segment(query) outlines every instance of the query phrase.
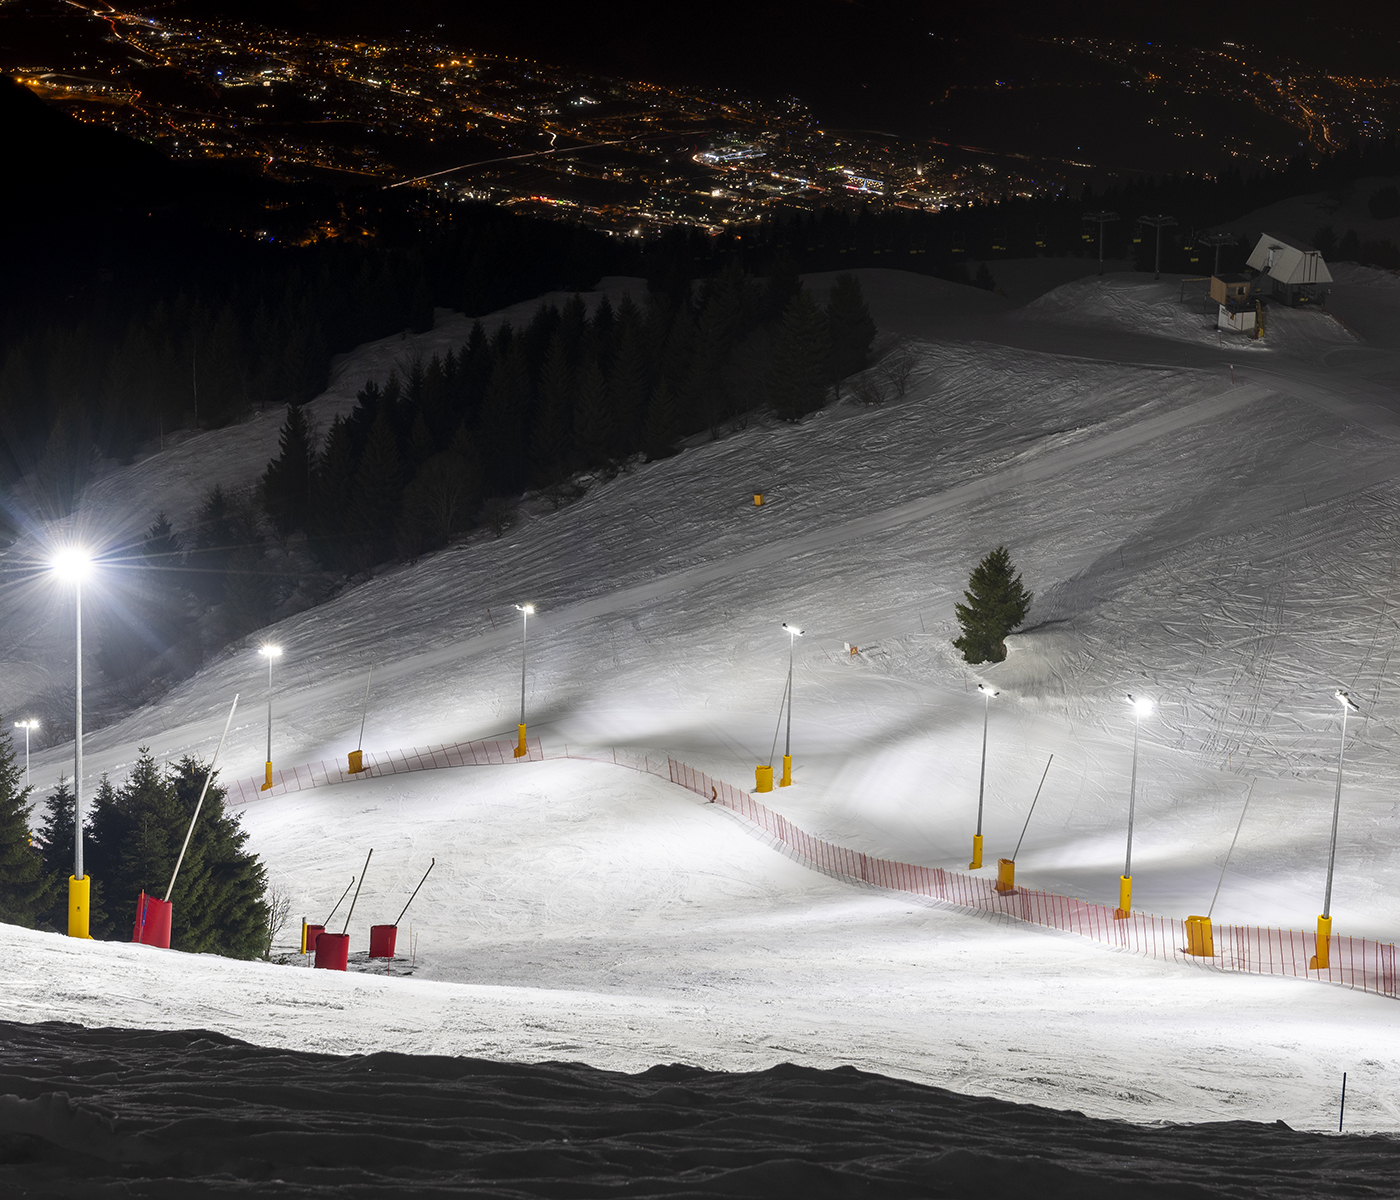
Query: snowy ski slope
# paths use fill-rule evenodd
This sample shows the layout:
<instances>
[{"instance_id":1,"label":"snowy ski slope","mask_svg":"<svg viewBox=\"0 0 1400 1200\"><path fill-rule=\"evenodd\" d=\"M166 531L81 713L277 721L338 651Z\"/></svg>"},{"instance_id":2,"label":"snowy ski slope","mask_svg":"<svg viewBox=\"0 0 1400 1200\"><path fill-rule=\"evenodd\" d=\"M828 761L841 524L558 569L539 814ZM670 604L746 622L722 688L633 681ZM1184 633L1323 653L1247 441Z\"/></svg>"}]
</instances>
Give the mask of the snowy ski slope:
<instances>
[{"instance_id":1,"label":"snowy ski slope","mask_svg":"<svg viewBox=\"0 0 1400 1200\"><path fill-rule=\"evenodd\" d=\"M1275 341L1260 351L1183 338L1180 312L1156 321L1162 286L1125 275L1067 285L1029 311L969 305L954 285L874 270L862 275L878 323L917 363L909 395L870 411L843 403L793 427L763 423L616 477L557 514L535 505L516 528L390 571L268 631L285 648L275 709L277 766L343 755L354 745L365 669L376 664L366 746L386 748L503 734L513 727L519 692L517 601L535 602L527 701L532 732L581 752L608 746L679 757L744 787L771 750L787 659L781 620L800 622L793 730L796 783L769 800L811 833L902 860L966 867L974 815L982 713L975 682L996 682L988 773L987 862L1010 850L1048 753L1056 758L1017 866L1024 884L1110 900L1121 866L1132 726L1122 692L1146 692L1160 707L1143 728L1133 895L1141 908L1175 914L1204 911L1251 779L1256 794L1215 913L1222 920L1307 928L1320 907L1338 730L1333 688L1347 686L1364 710L1351 726L1334 912L1339 933L1400 935L1400 858L1396 854L1395 522L1399 466L1392 356L1313 313L1274 312ZM636 1066L671 1057L713 1066L843 1062L974 1091L1144 1119L1247 1116L1326 1126L1333 1077L1351 1069L1360 1127L1400 1128L1380 1080L1400 1062L1394 1003L1318 986L1183 970L846 886L802 870L675 788L619 768L551 762L433 773L250 803L244 815L254 845L300 913L320 917L375 845L353 949L435 854L440 864L414 909L418 976L404 981L235 964L9 931L3 1017L218 1028L260 1042L455 1051ZM143 744L160 756L211 752L233 692L245 693L224 762L228 776L254 775L263 759L262 659L238 646L162 701L86 739L87 771L122 773ZM973 670L951 651L952 606L977 558L1004 541L1037 598L1005 664ZM70 610L39 582L5 622L49 672L62 673ZM193 458L137 465L174 496ZM35 756L36 781L71 770L71 746ZM1352 303L1390 283L1356 276ZM12 702L27 681L21 669L0 686ZM83 982L95 954L106 983Z\"/></svg>"}]
</instances>

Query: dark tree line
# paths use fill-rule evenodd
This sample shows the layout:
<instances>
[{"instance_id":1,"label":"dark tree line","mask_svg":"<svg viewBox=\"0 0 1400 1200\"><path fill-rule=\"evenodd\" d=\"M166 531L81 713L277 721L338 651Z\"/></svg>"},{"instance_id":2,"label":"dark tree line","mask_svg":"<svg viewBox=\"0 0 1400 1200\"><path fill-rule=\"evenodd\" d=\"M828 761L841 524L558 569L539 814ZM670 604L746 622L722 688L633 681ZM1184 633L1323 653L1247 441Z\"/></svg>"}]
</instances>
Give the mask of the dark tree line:
<instances>
[{"instance_id":1,"label":"dark tree line","mask_svg":"<svg viewBox=\"0 0 1400 1200\"><path fill-rule=\"evenodd\" d=\"M206 766L190 757L163 769L143 747L134 768L119 788L104 776L88 807L89 818L85 826L85 872L93 879L89 927L96 938L129 940L141 891L163 898L205 779ZM265 873L257 857L246 849L247 835L224 807L225 790L214 781L206 795L173 891L172 947L194 953L209 952L241 959L267 955L271 937ZM20 786L22 774L7 730L0 734L0 921L61 932L67 929L68 880L73 870L74 799L71 787L64 781L47 797L41 829L31 840L29 829L32 789Z\"/></svg>"},{"instance_id":2,"label":"dark tree line","mask_svg":"<svg viewBox=\"0 0 1400 1200\"><path fill-rule=\"evenodd\" d=\"M542 489L558 504L579 472L616 471L631 457L665 458L682 438L717 429L767 405L782 419L796 420L824 404L833 382L865 367L876 331L854 276L842 276L820 306L791 274L775 275L762 285L731 266L679 303L655 295L643 306L626 297L615 307L604 296L590 316L577 294L561 307L543 304L519 331L506 322L489 337L478 321L460 349L360 391L352 414L334 421L321 446L315 446L299 406L289 406L278 457L269 464L262 485L267 512L282 535L305 531L312 552L328 570L355 572L395 557L410 558L441 546L510 498L529 488Z\"/></svg>"}]
</instances>

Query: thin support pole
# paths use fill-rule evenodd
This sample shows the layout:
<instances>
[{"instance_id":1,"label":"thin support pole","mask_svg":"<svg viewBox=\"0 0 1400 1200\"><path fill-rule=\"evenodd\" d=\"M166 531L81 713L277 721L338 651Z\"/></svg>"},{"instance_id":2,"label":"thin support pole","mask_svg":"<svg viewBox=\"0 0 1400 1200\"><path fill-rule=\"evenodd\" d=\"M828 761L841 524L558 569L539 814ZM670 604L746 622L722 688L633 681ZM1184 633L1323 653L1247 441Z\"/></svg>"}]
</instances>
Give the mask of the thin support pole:
<instances>
[{"instance_id":1,"label":"thin support pole","mask_svg":"<svg viewBox=\"0 0 1400 1200\"><path fill-rule=\"evenodd\" d=\"M1343 704L1343 713L1338 771L1334 802L1334 807L1323 913L1324 918L1330 918L1330 903L1333 885L1335 854L1339 823L1340 800L1345 746L1345 736L1348 706Z\"/></svg>"},{"instance_id":2,"label":"thin support pole","mask_svg":"<svg viewBox=\"0 0 1400 1200\"><path fill-rule=\"evenodd\" d=\"M525 725L526 675L526 663L528 632L528 612L522 610L522 663L521 686L520 725Z\"/></svg>"},{"instance_id":3,"label":"thin support pole","mask_svg":"<svg viewBox=\"0 0 1400 1200\"><path fill-rule=\"evenodd\" d=\"M270 764L272 760L271 750L272 734L273 686L273 655L268 652L268 688L267 711L267 746L266 761Z\"/></svg>"},{"instance_id":4,"label":"thin support pole","mask_svg":"<svg viewBox=\"0 0 1400 1200\"><path fill-rule=\"evenodd\" d=\"M169 902L180 869L196 822L216 768L217 760L227 735L239 698L236 693L224 729L212 760L193 815L191 820L165 896L164 901Z\"/></svg>"},{"instance_id":5,"label":"thin support pole","mask_svg":"<svg viewBox=\"0 0 1400 1200\"><path fill-rule=\"evenodd\" d=\"M343 929L341 934L347 934L350 920L362 886L364 876L367 871L370 859L374 850L371 848L367 856L365 865L361 873L359 886L356 887L355 895L349 908Z\"/></svg>"},{"instance_id":6,"label":"thin support pole","mask_svg":"<svg viewBox=\"0 0 1400 1200\"><path fill-rule=\"evenodd\" d=\"M82 831L83 827L82 786L83 775L82 668L81 582L75 585L76 640L75 695L75 761L74 794L75 839L74 844L74 878L81 880L85 877L84 872Z\"/></svg>"},{"instance_id":7,"label":"thin support pole","mask_svg":"<svg viewBox=\"0 0 1400 1200\"><path fill-rule=\"evenodd\" d=\"M791 750L791 724L793 668L795 647L795 634L790 633L790 659L787 692L787 726L785 744L785 757L790 758Z\"/></svg>"},{"instance_id":8,"label":"thin support pole","mask_svg":"<svg viewBox=\"0 0 1400 1200\"><path fill-rule=\"evenodd\" d=\"M776 740L781 727L784 709L788 702L789 691L791 684L791 677L789 676L780 704L780 711L778 715L778 721L775 727L775 732L773 742L770 748L769 766L771 767L775 755L776 745Z\"/></svg>"},{"instance_id":9,"label":"thin support pole","mask_svg":"<svg viewBox=\"0 0 1400 1200\"><path fill-rule=\"evenodd\" d=\"M1236 844L1252 795L1257 780L1252 780L1242 813L1224 863L1222 867L1219 880L1207 914L1208 921L1213 914L1213 909L1218 897L1226 870Z\"/></svg>"},{"instance_id":10,"label":"thin support pole","mask_svg":"<svg viewBox=\"0 0 1400 1200\"><path fill-rule=\"evenodd\" d=\"M1130 796L1124 876L1131 879L1131 859L1135 806L1135 793L1137 769L1140 722L1140 714L1135 714L1135 722L1132 767L1130 785Z\"/></svg>"},{"instance_id":11,"label":"thin support pole","mask_svg":"<svg viewBox=\"0 0 1400 1200\"><path fill-rule=\"evenodd\" d=\"M1342 1078L1341 1101L1339 1111L1339 1119L1338 1130L1340 1134L1343 1130L1344 1113L1345 1107L1346 1085L1347 1074L1345 1071Z\"/></svg>"},{"instance_id":12,"label":"thin support pole","mask_svg":"<svg viewBox=\"0 0 1400 1200\"><path fill-rule=\"evenodd\" d=\"M984 694L984 727L982 743L981 766L979 781L979 791L976 834L981 837L983 829L984 791L990 694Z\"/></svg>"},{"instance_id":13,"label":"thin support pole","mask_svg":"<svg viewBox=\"0 0 1400 1200\"><path fill-rule=\"evenodd\" d=\"M1017 859L1023 839L1046 778L1054 757L1052 752L1049 758L1044 772L1026 819L1021 835L1011 858L1013 862Z\"/></svg>"},{"instance_id":14,"label":"thin support pole","mask_svg":"<svg viewBox=\"0 0 1400 1200\"><path fill-rule=\"evenodd\" d=\"M352 875L351 880L321 926L323 927L328 924L337 909L356 882L356 876Z\"/></svg>"},{"instance_id":15,"label":"thin support pole","mask_svg":"<svg viewBox=\"0 0 1400 1200\"><path fill-rule=\"evenodd\" d=\"M431 871L435 865L435 857L430 862L429 867L420 881L419 885L415 888L408 901L394 923L396 927L402 920L412 902Z\"/></svg>"},{"instance_id":16,"label":"thin support pole","mask_svg":"<svg viewBox=\"0 0 1400 1200\"><path fill-rule=\"evenodd\" d=\"M373 666L371 665L367 679L365 691L362 703L362 719L359 737L357 744L357 750L362 748L363 735L367 713L367 702L372 676Z\"/></svg>"}]
</instances>

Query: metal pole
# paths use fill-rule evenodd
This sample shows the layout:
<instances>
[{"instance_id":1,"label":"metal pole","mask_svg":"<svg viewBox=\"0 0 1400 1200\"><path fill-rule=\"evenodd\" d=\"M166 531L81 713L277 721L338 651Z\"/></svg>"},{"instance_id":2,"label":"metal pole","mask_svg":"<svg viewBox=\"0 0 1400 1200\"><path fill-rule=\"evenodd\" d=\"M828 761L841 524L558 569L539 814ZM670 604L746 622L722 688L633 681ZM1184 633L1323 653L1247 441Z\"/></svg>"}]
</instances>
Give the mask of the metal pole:
<instances>
[{"instance_id":1,"label":"metal pole","mask_svg":"<svg viewBox=\"0 0 1400 1200\"><path fill-rule=\"evenodd\" d=\"M984 694L984 732L982 746L981 771L979 782L979 789L978 812L976 833L979 838L982 834L983 818L983 807L987 742L987 736L990 694Z\"/></svg>"},{"instance_id":2,"label":"metal pole","mask_svg":"<svg viewBox=\"0 0 1400 1200\"><path fill-rule=\"evenodd\" d=\"M528 637L528 612L522 609L522 663L521 686L520 725L525 725L526 666L527 645Z\"/></svg>"},{"instance_id":3,"label":"metal pole","mask_svg":"<svg viewBox=\"0 0 1400 1200\"><path fill-rule=\"evenodd\" d=\"M30 724L26 721L25 728L25 732L26 744L25 748L26 754L26 787L32 786L30 774Z\"/></svg>"},{"instance_id":4,"label":"metal pole","mask_svg":"<svg viewBox=\"0 0 1400 1200\"><path fill-rule=\"evenodd\" d=\"M239 698L236 694L232 703L225 727L211 763L179 855L164 900L169 902L180 869L196 822L216 768L217 760L227 735Z\"/></svg>"},{"instance_id":5,"label":"metal pole","mask_svg":"<svg viewBox=\"0 0 1400 1200\"><path fill-rule=\"evenodd\" d=\"M362 748L363 733L367 712L367 701L372 677L373 665L369 670L364 697L362 703L362 720L359 738L357 742L357 750Z\"/></svg>"},{"instance_id":6,"label":"metal pole","mask_svg":"<svg viewBox=\"0 0 1400 1200\"><path fill-rule=\"evenodd\" d=\"M396 927L402 920L412 902L431 871L435 865L435 858L430 860L430 866L427 870L412 894L394 923Z\"/></svg>"},{"instance_id":7,"label":"metal pole","mask_svg":"<svg viewBox=\"0 0 1400 1200\"><path fill-rule=\"evenodd\" d=\"M787 723L785 745L785 756L790 758L791 721L793 669L793 661L795 642L795 634L790 631L790 661L788 681L787 712Z\"/></svg>"},{"instance_id":8,"label":"metal pole","mask_svg":"<svg viewBox=\"0 0 1400 1200\"><path fill-rule=\"evenodd\" d=\"M362 885L364 876L367 870L373 851L372 847L367 855L366 862L360 876L360 881L357 887L343 927L342 934L347 934L350 921L353 914L353 910L358 899Z\"/></svg>"},{"instance_id":9,"label":"metal pole","mask_svg":"<svg viewBox=\"0 0 1400 1200\"><path fill-rule=\"evenodd\" d=\"M83 770L82 747L83 729L82 720L82 648L81 604L81 582L75 583L76 638L76 651L75 746L74 805L75 809L74 879L84 879L82 826L83 822L82 797L82 776Z\"/></svg>"},{"instance_id":10,"label":"metal pole","mask_svg":"<svg viewBox=\"0 0 1400 1200\"><path fill-rule=\"evenodd\" d=\"M1339 764L1334 803L1334 809L1325 895L1323 917L1330 918L1330 903L1333 884L1335 853L1339 821L1340 798L1345 744L1345 735L1348 706L1344 704L1341 732L1341 746L1339 752Z\"/></svg>"},{"instance_id":11,"label":"metal pole","mask_svg":"<svg viewBox=\"0 0 1400 1200\"><path fill-rule=\"evenodd\" d=\"M1132 768L1130 786L1130 799L1125 866L1123 874L1126 878L1131 878L1131 856L1135 803L1135 790L1138 754L1138 747L1140 724L1140 714L1135 711L1135 724Z\"/></svg>"},{"instance_id":12,"label":"metal pole","mask_svg":"<svg viewBox=\"0 0 1400 1200\"><path fill-rule=\"evenodd\" d=\"M1160 279L1160 241L1162 226L1160 223L1156 226L1156 243L1155 272L1154 279Z\"/></svg>"},{"instance_id":13,"label":"metal pole","mask_svg":"<svg viewBox=\"0 0 1400 1200\"><path fill-rule=\"evenodd\" d=\"M269 669L267 713L267 747L266 762L271 763L272 716L273 696L273 656L270 652L267 656Z\"/></svg>"},{"instance_id":14,"label":"metal pole","mask_svg":"<svg viewBox=\"0 0 1400 1200\"><path fill-rule=\"evenodd\" d=\"M1104 229L1105 221L1099 220L1099 268L1098 275L1103 276L1104 254Z\"/></svg>"}]
</instances>

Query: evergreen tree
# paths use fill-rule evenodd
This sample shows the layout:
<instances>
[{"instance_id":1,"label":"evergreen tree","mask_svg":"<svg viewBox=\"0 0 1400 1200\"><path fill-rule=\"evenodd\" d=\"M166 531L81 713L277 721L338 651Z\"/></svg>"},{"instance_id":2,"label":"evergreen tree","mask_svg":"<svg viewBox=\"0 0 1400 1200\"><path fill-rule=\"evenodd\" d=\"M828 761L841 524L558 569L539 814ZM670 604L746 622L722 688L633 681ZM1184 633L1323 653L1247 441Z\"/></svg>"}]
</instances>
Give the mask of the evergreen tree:
<instances>
[{"instance_id":1,"label":"evergreen tree","mask_svg":"<svg viewBox=\"0 0 1400 1200\"><path fill-rule=\"evenodd\" d=\"M303 410L299 404L289 404L286 419L281 430L279 456L270 462L263 477L263 499L269 515L279 532L285 534L304 529L310 507L313 455L310 433Z\"/></svg>"},{"instance_id":2,"label":"evergreen tree","mask_svg":"<svg viewBox=\"0 0 1400 1200\"><path fill-rule=\"evenodd\" d=\"M603 374L596 360L588 358L579 372L577 400L575 412L575 444L585 467L604 465L616 457L620 431Z\"/></svg>"},{"instance_id":3,"label":"evergreen tree","mask_svg":"<svg viewBox=\"0 0 1400 1200\"><path fill-rule=\"evenodd\" d=\"M528 368L519 338L498 336L498 343L505 346L504 352L497 354L481 412L479 438L487 493L495 495L518 493L524 482L524 425L530 405Z\"/></svg>"},{"instance_id":4,"label":"evergreen tree","mask_svg":"<svg viewBox=\"0 0 1400 1200\"><path fill-rule=\"evenodd\" d=\"M333 419L325 444L317 461L312 483L312 500L308 528L309 541L312 551L323 564L329 567L344 567L348 561L347 526L351 511L357 462L347 421L338 416Z\"/></svg>"},{"instance_id":5,"label":"evergreen tree","mask_svg":"<svg viewBox=\"0 0 1400 1200\"><path fill-rule=\"evenodd\" d=\"M663 377L656 385L648 409L643 435L644 449L649 462L671 455L676 434L677 420L676 408L670 387Z\"/></svg>"},{"instance_id":6,"label":"evergreen tree","mask_svg":"<svg viewBox=\"0 0 1400 1200\"><path fill-rule=\"evenodd\" d=\"M268 911L266 901L266 872L256 855L244 849L249 835L240 828L238 817L229 815L224 808L225 789L214 779L206 793L171 900L175 905L171 947L191 953L214 953L234 958L253 959L265 952ZM173 796L181 841L192 818L207 774L207 765L186 755L166 779Z\"/></svg>"},{"instance_id":7,"label":"evergreen tree","mask_svg":"<svg viewBox=\"0 0 1400 1200\"><path fill-rule=\"evenodd\" d=\"M840 380L866 368L876 332L876 328L863 297L858 280L853 274L844 273L836 277L828 297L826 312L830 336L830 362L832 378Z\"/></svg>"},{"instance_id":8,"label":"evergreen tree","mask_svg":"<svg viewBox=\"0 0 1400 1200\"><path fill-rule=\"evenodd\" d=\"M44 871L41 850L31 844L29 820L33 805L28 802L33 789L21 786L22 768L17 764L9 729L0 730L0 922L32 928L48 913L57 882Z\"/></svg>"},{"instance_id":9,"label":"evergreen tree","mask_svg":"<svg viewBox=\"0 0 1400 1200\"><path fill-rule=\"evenodd\" d=\"M232 497L220 484L214 484L205 495L198 511L193 550L187 555L186 566L191 587L208 602L215 603L221 601L224 593L225 573L229 559L236 545Z\"/></svg>"},{"instance_id":10,"label":"evergreen tree","mask_svg":"<svg viewBox=\"0 0 1400 1200\"><path fill-rule=\"evenodd\" d=\"M533 431L533 454L535 474L539 481L548 483L567 474L572 450L574 374L569 361L566 338L563 329L557 329L551 340L540 372L538 388L538 412Z\"/></svg>"},{"instance_id":11,"label":"evergreen tree","mask_svg":"<svg viewBox=\"0 0 1400 1200\"><path fill-rule=\"evenodd\" d=\"M44 821L36 839L45 874L51 882L52 890L48 910L40 918L40 926L59 932L66 932L68 916L68 891L74 863L74 795L68 781L61 777L58 786L46 799ZM89 880L89 925L94 936L100 936L109 925L104 900L105 891L102 879L95 878L85 855L85 874ZM90 835L92 804L91 800L87 807L88 818L84 823L85 837Z\"/></svg>"},{"instance_id":12,"label":"evergreen tree","mask_svg":"<svg viewBox=\"0 0 1400 1200\"><path fill-rule=\"evenodd\" d=\"M405 490L397 540L398 552L413 561L421 553L444 547L452 537L466 528L481 499L480 472L476 462L476 454L463 425L449 450L430 457Z\"/></svg>"},{"instance_id":13,"label":"evergreen tree","mask_svg":"<svg viewBox=\"0 0 1400 1200\"><path fill-rule=\"evenodd\" d=\"M971 572L968 589L964 594L966 603L955 604L955 612L963 634L952 642L968 663L999 662L1006 658L1004 638L1024 620L1033 596L1026 591L1010 560L1009 553L1003 545L990 553Z\"/></svg>"},{"instance_id":14,"label":"evergreen tree","mask_svg":"<svg viewBox=\"0 0 1400 1200\"><path fill-rule=\"evenodd\" d=\"M384 561L392 554L395 525L402 506L403 485L396 440L385 414L381 412L374 424L356 472L354 487L354 533L360 564L367 565Z\"/></svg>"},{"instance_id":15,"label":"evergreen tree","mask_svg":"<svg viewBox=\"0 0 1400 1200\"><path fill-rule=\"evenodd\" d=\"M643 440L642 428L645 420L649 394L649 369L642 334L640 316L628 298L619 308L618 325L619 329L618 344L608 381L611 403L619 429L615 452L618 456L640 446Z\"/></svg>"},{"instance_id":16,"label":"evergreen tree","mask_svg":"<svg viewBox=\"0 0 1400 1200\"><path fill-rule=\"evenodd\" d=\"M822 406L829 377L827 317L803 289L789 302L775 336L768 388L770 402L778 416L786 420L796 420Z\"/></svg>"}]
</instances>

